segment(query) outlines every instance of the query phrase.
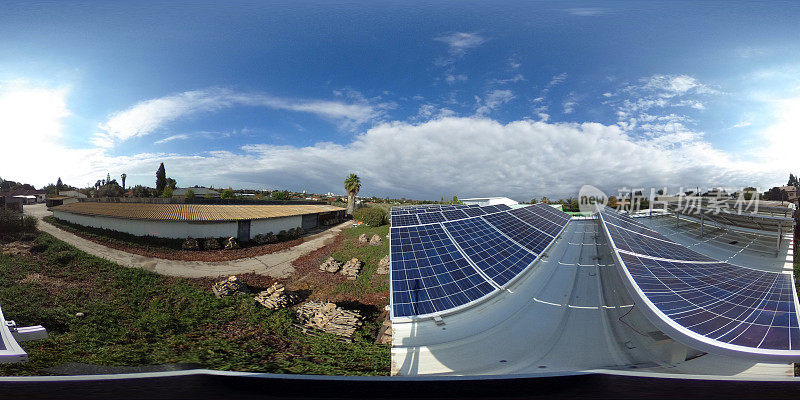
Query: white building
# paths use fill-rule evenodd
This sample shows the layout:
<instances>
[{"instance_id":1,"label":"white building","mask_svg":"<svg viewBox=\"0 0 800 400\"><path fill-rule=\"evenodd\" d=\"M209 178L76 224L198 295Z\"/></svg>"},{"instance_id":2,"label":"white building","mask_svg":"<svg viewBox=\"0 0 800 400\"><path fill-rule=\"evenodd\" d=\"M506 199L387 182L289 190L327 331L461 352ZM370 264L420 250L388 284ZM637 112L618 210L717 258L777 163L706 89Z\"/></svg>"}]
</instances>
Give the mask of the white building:
<instances>
[{"instance_id":1,"label":"white building","mask_svg":"<svg viewBox=\"0 0 800 400\"><path fill-rule=\"evenodd\" d=\"M518 204L518 202L514 200L510 199L506 197L485 197L481 198L477 198L459 199L466 205L473 205L484 206L504 204L505 205L512 206Z\"/></svg>"},{"instance_id":2,"label":"white building","mask_svg":"<svg viewBox=\"0 0 800 400\"><path fill-rule=\"evenodd\" d=\"M234 237L241 241L247 241L258 234L276 233L298 227L308 230L321 225L328 225L344 218L344 208L325 205L230 205L184 204L122 203L79 202L51 208L55 218L80 225L117 231L139 236L152 236L170 238Z\"/></svg>"}]
</instances>

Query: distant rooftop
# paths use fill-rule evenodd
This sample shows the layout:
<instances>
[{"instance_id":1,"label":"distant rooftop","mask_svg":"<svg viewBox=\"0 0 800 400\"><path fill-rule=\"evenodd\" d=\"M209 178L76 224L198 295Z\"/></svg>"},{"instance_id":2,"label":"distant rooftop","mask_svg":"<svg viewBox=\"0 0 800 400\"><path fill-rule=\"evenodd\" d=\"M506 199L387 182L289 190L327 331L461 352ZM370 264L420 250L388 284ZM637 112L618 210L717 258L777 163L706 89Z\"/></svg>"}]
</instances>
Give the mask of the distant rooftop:
<instances>
[{"instance_id":1,"label":"distant rooftop","mask_svg":"<svg viewBox=\"0 0 800 400\"><path fill-rule=\"evenodd\" d=\"M264 219L344 210L344 208L326 205L220 205L198 204L168 204L79 202L55 207L51 210L58 212L65 212L83 215L143 220L207 222L217 222Z\"/></svg>"}]
</instances>

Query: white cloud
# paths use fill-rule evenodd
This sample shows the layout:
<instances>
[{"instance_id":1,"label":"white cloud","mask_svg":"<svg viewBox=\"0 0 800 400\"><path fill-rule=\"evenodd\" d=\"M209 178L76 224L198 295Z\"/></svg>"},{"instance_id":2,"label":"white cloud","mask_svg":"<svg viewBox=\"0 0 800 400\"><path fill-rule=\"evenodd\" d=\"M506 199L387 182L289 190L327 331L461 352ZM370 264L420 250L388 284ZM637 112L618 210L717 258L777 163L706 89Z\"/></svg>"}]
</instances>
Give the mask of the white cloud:
<instances>
[{"instance_id":1,"label":"white cloud","mask_svg":"<svg viewBox=\"0 0 800 400\"><path fill-rule=\"evenodd\" d=\"M511 83L517 83L526 80L522 74L516 74L510 78L504 79L494 79L489 82L491 84L497 84L501 85Z\"/></svg>"},{"instance_id":2,"label":"white cloud","mask_svg":"<svg viewBox=\"0 0 800 400\"><path fill-rule=\"evenodd\" d=\"M177 140L186 140L190 138L191 137L187 134L176 134L178 135L173 135L154 142L154 144L162 144Z\"/></svg>"},{"instance_id":3,"label":"white cloud","mask_svg":"<svg viewBox=\"0 0 800 400\"><path fill-rule=\"evenodd\" d=\"M446 72L445 75L445 81L449 84L453 84L457 82L463 82L468 80L468 77L464 74L454 74L450 72Z\"/></svg>"},{"instance_id":4,"label":"white cloud","mask_svg":"<svg viewBox=\"0 0 800 400\"><path fill-rule=\"evenodd\" d=\"M579 8L571 8L564 10L568 13L572 15L584 17L597 16L602 15L608 13L608 10L603 8L589 7L583 7Z\"/></svg>"},{"instance_id":5,"label":"white cloud","mask_svg":"<svg viewBox=\"0 0 800 400\"><path fill-rule=\"evenodd\" d=\"M448 50L451 55L452 56L457 58L462 56L470 49L478 47L484 43L486 39L476 33L460 32L457 32L437 37L434 40L448 44Z\"/></svg>"},{"instance_id":6,"label":"white cloud","mask_svg":"<svg viewBox=\"0 0 800 400\"><path fill-rule=\"evenodd\" d=\"M516 98L511 90L503 90L497 89L490 92L482 99L476 96L476 115L486 115L497 109L502 105Z\"/></svg>"},{"instance_id":7,"label":"white cloud","mask_svg":"<svg viewBox=\"0 0 800 400\"><path fill-rule=\"evenodd\" d=\"M588 183L609 190L621 187L704 186L739 186L753 184L767 175L759 165L738 161L700 141L692 141L679 146L666 146L654 139L632 139L617 127L593 123L573 124L518 121L502 124L487 118L468 118L441 118L417 124L394 122L373 127L349 144L320 143L305 148L259 144L242 147L246 154L221 153L216 156L223 160L207 160L193 168L207 172L212 165L224 165L219 173L221 179L268 182L278 185L295 185L299 180L320 191L339 190L341 177L353 171L363 179L365 192L422 198L438 198L443 192L466 196L505 195L525 200L533 195L564 196L575 195L581 184Z\"/></svg>"},{"instance_id":8,"label":"white cloud","mask_svg":"<svg viewBox=\"0 0 800 400\"><path fill-rule=\"evenodd\" d=\"M577 102L573 101L567 101L563 103L563 113L565 114L569 114L573 113L577 104Z\"/></svg>"},{"instance_id":9,"label":"white cloud","mask_svg":"<svg viewBox=\"0 0 800 400\"><path fill-rule=\"evenodd\" d=\"M566 72L553 76L549 82L546 86L546 88L549 88L559 84L563 82L567 79L567 75L568 76Z\"/></svg>"},{"instance_id":10,"label":"white cloud","mask_svg":"<svg viewBox=\"0 0 800 400\"><path fill-rule=\"evenodd\" d=\"M747 127L751 125L753 123L750 121L740 121L732 126L731 128L738 128Z\"/></svg>"},{"instance_id":11,"label":"white cloud","mask_svg":"<svg viewBox=\"0 0 800 400\"><path fill-rule=\"evenodd\" d=\"M644 83L641 89L657 92L659 96L667 98L684 95L691 92L698 94L713 94L717 91L699 82L696 78L686 75L661 75L657 74L642 80Z\"/></svg>"},{"instance_id":12,"label":"white cloud","mask_svg":"<svg viewBox=\"0 0 800 400\"><path fill-rule=\"evenodd\" d=\"M371 105L362 98L354 103L318 100L289 100L258 93L240 93L225 89L216 88L212 89L189 91L164 97L143 101L126 110L111 115L107 121L98 125L101 131L95 134L92 143L100 147L111 147L117 142L150 134L166 124L183 117L205 112L211 112L239 106L263 107L273 109L308 113L332 120L344 128L353 128L382 117L384 109L391 107L391 104ZM355 94L348 92L348 96L358 98Z\"/></svg>"}]
</instances>

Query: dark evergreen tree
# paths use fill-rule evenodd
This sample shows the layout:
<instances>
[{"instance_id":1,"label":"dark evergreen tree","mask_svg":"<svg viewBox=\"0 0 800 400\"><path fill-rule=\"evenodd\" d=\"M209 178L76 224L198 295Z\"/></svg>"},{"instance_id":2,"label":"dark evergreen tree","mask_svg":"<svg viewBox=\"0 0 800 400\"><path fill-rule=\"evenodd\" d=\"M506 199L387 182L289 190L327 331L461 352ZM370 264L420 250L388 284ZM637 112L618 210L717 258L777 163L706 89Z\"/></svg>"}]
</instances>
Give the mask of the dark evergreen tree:
<instances>
[{"instance_id":1,"label":"dark evergreen tree","mask_svg":"<svg viewBox=\"0 0 800 400\"><path fill-rule=\"evenodd\" d=\"M163 191L167 184L165 168L163 163L161 163L156 173L156 192L160 195Z\"/></svg>"}]
</instances>

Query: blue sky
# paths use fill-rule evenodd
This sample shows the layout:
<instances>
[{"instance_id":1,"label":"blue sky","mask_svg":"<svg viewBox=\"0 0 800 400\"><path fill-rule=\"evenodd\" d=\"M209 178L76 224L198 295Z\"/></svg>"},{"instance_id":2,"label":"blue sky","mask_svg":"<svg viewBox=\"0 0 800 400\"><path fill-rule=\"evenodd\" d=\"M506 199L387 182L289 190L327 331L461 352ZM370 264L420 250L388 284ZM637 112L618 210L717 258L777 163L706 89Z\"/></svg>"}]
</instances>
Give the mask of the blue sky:
<instances>
[{"instance_id":1,"label":"blue sky","mask_svg":"<svg viewBox=\"0 0 800 400\"><path fill-rule=\"evenodd\" d=\"M361 175L364 195L422 198L504 195L519 199L574 196L581 184L593 184L611 192L621 187L771 186L785 182L789 172L798 172L787 149L799 147L796 125L800 120L799 6L791 2L463 2L290 2L245 3L89 2L5 2L0 17L0 132L9 149L36 148L40 161L30 166L27 151L11 151L0 158L0 177L44 185L60 177L72 185L88 185L107 174L127 173L129 184L151 184L160 161L180 184L343 192L342 181L350 171Z\"/></svg>"}]
</instances>

